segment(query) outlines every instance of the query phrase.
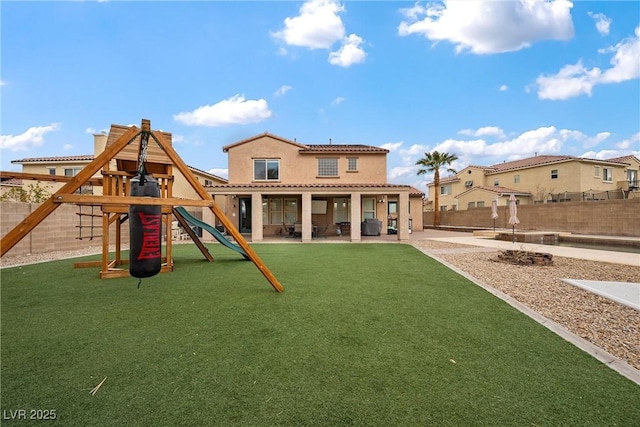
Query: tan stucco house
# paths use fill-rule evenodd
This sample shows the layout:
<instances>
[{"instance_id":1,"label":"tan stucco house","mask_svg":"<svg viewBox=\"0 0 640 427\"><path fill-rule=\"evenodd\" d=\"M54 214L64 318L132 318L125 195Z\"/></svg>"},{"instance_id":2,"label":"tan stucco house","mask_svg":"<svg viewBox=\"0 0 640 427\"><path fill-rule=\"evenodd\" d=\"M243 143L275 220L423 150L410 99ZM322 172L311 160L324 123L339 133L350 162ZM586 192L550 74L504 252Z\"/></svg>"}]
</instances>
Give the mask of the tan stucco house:
<instances>
[{"instance_id":1,"label":"tan stucco house","mask_svg":"<svg viewBox=\"0 0 640 427\"><path fill-rule=\"evenodd\" d=\"M317 236L340 235L349 237L351 241L358 241L370 234L395 234L399 240L408 240L411 229L422 229L422 201L424 194L411 186L390 184L386 180L388 150L368 145L340 144L304 144L268 133L263 133L223 147L228 156L229 179L227 184L213 184L211 192L215 199L226 198L226 214L242 233L250 234L252 241L261 241L264 237L299 233L303 243ZM376 223L371 227L363 223Z\"/></svg>"},{"instance_id":2,"label":"tan stucco house","mask_svg":"<svg viewBox=\"0 0 640 427\"><path fill-rule=\"evenodd\" d=\"M295 235L305 242L317 237L342 235L352 241L358 241L371 235L396 235L398 240L408 240L411 230L422 230L422 205L424 193L408 185L389 184L386 179L388 150L374 146L334 144L317 145L303 144L268 133L264 133L223 147L223 151L228 154L229 180L189 166L195 177L212 195L219 206L240 232L250 237L253 242L261 241L266 237ZM56 176L74 176L127 130L126 126L112 125L109 134L94 134L94 155L84 155L18 159L11 162L22 165L22 173ZM174 169L173 197L195 199L199 198L178 169ZM108 165L111 170L128 170L136 167L135 154L123 152ZM202 219L209 224L220 226L209 209L202 209ZM80 190L87 194L102 195L102 187L86 185ZM65 183L42 181L41 185L53 193ZM152 157L151 162L164 163L166 159ZM164 139L171 142L171 134L163 132ZM35 182L23 179L23 186ZM101 171L93 176L100 179ZM193 212L197 217L201 212Z\"/></svg>"},{"instance_id":3,"label":"tan stucco house","mask_svg":"<svg viewBox=\"0 0 640 427\"><path fill-rule=\"evenodd\" d=\"M515 194L519 204L549 203L573 200L588 200L596 198L625 198L639 196L638 178L640 166L640 160L633 155L602 160L563 155L540 155L529 158L487 166L469 166L451 176L441 178L439 188L435 189L433 181L428 186L430 195L439 190L439 207L440 211L455 210L464 210L476 207L491 206L492 200L497 198L499 205L506 205L510 195Z\"/></svg>"}]
</instances>

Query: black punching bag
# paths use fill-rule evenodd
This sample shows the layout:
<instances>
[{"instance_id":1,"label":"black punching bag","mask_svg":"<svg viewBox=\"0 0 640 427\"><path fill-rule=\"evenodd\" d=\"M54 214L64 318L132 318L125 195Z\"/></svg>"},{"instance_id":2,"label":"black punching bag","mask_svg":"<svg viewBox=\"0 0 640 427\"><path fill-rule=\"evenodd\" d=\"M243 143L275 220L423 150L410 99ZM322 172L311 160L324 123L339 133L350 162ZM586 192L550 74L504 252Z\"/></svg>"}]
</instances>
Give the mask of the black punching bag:
<instances>
[{"instance_id":1,"label":"black punching bag","mask_svg":"<svg viewBox=\"0 0 640 427\"><path fill-rule=\"evenodd\" d=\"M129 269L130 275L137 278L144 278L154 276L160 272L162 255L161 246L162 225L161 214L161 205L130 205L129 210L130 248ZM153 178L146 175L142 177L139 175L131 179L130 195L134 197L160 197L159 183Z\"/></svg>"}]
</instances>

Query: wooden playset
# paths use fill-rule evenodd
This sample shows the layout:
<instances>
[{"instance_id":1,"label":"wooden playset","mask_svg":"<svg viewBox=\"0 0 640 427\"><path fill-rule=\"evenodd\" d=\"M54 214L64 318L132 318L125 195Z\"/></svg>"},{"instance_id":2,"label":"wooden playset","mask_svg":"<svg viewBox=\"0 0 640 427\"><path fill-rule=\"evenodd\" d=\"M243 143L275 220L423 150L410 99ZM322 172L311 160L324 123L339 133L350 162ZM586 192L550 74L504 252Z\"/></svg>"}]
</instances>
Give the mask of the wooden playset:
<instances>
[{"instance_id":1,"label":"wooden playset","mask_svg":"<svg viewBox=\"0 0 640 427\"><path fill-rule=\"evenodd\" d=\"M122 267L130 263L121 256L122 226L129 218L131 206L160 206L164 246L164 254L159 272L173 272L172 245L172 219L176 218L208 261L213 261L212 256L177 208L181 206L208 207L242 250L248 259L252 261L276 291L281 292L283 287L215 202L213 198L196 178L170 144L170 139L163 132L151 130L150 120L142 119L141 128L112 125L105 149L90 163L2 238L0 245L0 257L6 253L28 234L62 203L73 203L78 205L99 206L102 214L102 261L75 263L76 267L100 267L100 278L122 277L130 275L130 270ZM173 197L174 167L183 175L200 199L196 200L177 198ZM131 189L136 179L143 179L147 175L158 183L159 197L132 196ZM102 195L77 194L77 190L89 183L100 183L93 177L99 170L102 175ZM115 247L114 258L110 258L109 248L112 243ZM130 237L136 239L133 232Z\"/></svg>"}]
</instances>

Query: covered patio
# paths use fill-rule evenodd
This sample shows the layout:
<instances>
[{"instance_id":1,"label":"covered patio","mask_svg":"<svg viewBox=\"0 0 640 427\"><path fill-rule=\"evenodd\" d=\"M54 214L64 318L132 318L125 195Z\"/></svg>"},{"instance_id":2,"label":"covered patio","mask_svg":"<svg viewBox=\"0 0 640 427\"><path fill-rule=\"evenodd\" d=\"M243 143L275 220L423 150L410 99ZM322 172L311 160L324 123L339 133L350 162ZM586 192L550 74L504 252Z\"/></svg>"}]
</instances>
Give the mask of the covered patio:
<instances>
[{"instance_id":1,"label":"covered patio","mask_svg":"<svg viewBox=\"0 0 640 427\"><path fill-rule=\"evenodd\" d=\"M317 238L335 238L356 242L361 240L367 233L362 233L362 222L366 220L379 223L379 235L388 235L395 240L408 241L411 227L422 228L422 194L409 186L385 184L379 185L280 185L276 184L254 185L227 185L207 187L218 203L223 204L225 213L242 233L250 238L252 242L259 242L267 238L296 238L305 243ZM213 223L214 218L208 218L205 211L203 220Z\"/></svg>"}]
</instances>

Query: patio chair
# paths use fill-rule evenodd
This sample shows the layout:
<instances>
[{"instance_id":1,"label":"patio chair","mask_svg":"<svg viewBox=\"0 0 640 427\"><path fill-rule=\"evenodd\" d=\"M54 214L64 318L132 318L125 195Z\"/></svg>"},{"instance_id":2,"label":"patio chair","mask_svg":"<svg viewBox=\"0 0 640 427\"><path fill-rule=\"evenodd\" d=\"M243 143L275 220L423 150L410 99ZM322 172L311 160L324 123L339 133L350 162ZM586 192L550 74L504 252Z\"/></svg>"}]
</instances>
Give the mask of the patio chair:
<instances>
[{"instance_id":1,"label":"patio chair","mask_svg":"<svg viewBox=\"0 0 640 427\"><path fill-rule=\"evenodd\" d=\"M300 222L295 222L294 225L293 237L295 237L298 235L302 236L302 223Z\"/></svg>"}]
</instances>

